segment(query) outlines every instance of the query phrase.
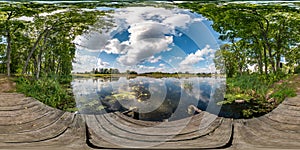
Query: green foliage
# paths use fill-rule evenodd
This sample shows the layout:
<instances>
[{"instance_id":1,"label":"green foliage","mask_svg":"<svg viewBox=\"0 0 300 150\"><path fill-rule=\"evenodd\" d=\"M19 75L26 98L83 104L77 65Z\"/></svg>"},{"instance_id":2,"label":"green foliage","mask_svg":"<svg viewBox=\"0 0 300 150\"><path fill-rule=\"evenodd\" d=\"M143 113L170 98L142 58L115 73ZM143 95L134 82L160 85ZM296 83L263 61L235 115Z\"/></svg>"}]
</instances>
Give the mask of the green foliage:
<instances>
[{"instance_id":1,"label":"green foliage","mask_svg":"<svg viewBox=\"0 0 300 150\"><path fill-rule=\"evenodd\" d=\"M294 69L294 73L299 74L300 74L300 65L299 65Z\"/></svg>"},{"instance_id":2,"label":"green foliage","mask_svg":"<svg viewBox=\"0 0 300 150\"><path fill-rule=\"evenodd\" d=\"M7 73L20 74L29 74L34 75L37 79L42 75L52 74L63 75L70 75L72 68L72 62L75 56L75 45L74 40L77 35L88 35L89 32L100 32L104 29L112 27L111 20L103 18L108 12L92 10L94 11L87 11L83 9L77 4L60 4L62 3L52 4L36 3L32 2L28 3L12 3L0 2L0 37L7 39L5 45L1 45L0 55L5 54L5 59L7 64L5 67ZM25 16L32 17L32 19L26 20L18 19ZM94 9L97 4L93 4L89 9Z\"/></svg>"},{"instance_id":3,"label":"green foliage","mask_svg":"<svg viewBox=\"0 0 300 150\"><path fill-rule=\"evenodd\" d=\"M227 85L226 89L225 100L218 103L220 105L240 105L240 110L243 117L248 118L268 113L272 110L286 98L296 96L295 89L289 86L288 82L291 76L282 73L263 75L256 73L251 74L243 74L239 76L232 78L227 78ZM236 101L239 100L239 102Z\"/></svg>"},{"instance_id":4,"label":"green foliage","mask_svg":"<svg viewBox=\"0 0 300 150\"><path fill-rule=\"evenodd\" d=\"M275 98L277 102L277 103L281 103L285 98L289 97L293 97L297 95L295 89L288 87L286 83L282 83L284 84L278 86L277 88L278 90L270 95L270 97Z\"/></svg>"},{"instance_id":5,"label":"green foliage","mask_svg":"<svg viewBox=\"0 0 300 150\"><path fill-rule=\"evenodd\" d=\"M228 77L232 77L237 74L241 74L248 71L248 65L254 65L258 68L255 70L261 74L276 73L283 70L280 66L280 58L285 57L288 63L285 65L292 67L294 64L299 63L300 57L299 44L300 40L299 36L300 32L299 28L300 20L300 12L298 8L292 7L285 5L275 4L261 5L263 4L240 3L214 4L212 3L206 4L199 2L192 3L182 3L177 5L182 8L187 8L193 11L201 14L213 22L212 27L221 34L219 38L227 43L220 48L220 52L217 52L215 61L216 67L225 73L225 68Z\"/></svg>"},{"instance_id":6,"label":"green foliage","mask_svg":"<svg viewBox=\"0 0 300 150\"><path fill-rule=\"evenodd\" d=\"M264 96L268 88L271 83L262 76L258 74L243 74L245 75L238 76L234 78L227 78L227 91L230 93L247 93L252 94L253 92L254 91Z\"/></svg>"},{"instance_id":7,"label":"green foliage","mask_svg":"<svg viewBox=\"0 0 300 150\"><path fill-rule=\"evenodd\" d=\"M29 78L19 77L16 82L17 84L17 91L23 93L27 96L32 97L52 107L57 108L63 110L67 110L72 111L76 110L76 104L70 92L67 91L59 82L59 79L51 78L45 78L47 77L42 78L39 80L34 80ZM64 81L64 79L60 79L62 81Z\"/></svg>"}]
</instances>

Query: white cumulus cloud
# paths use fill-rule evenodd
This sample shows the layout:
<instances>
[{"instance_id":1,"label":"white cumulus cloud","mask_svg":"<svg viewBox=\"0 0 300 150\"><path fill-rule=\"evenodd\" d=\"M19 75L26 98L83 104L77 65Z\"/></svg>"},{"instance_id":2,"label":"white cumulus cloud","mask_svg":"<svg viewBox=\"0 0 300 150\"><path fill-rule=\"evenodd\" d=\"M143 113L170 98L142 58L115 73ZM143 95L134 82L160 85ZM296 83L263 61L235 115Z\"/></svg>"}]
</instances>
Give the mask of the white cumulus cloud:
<instances>
[{"instance_id":1,"label":"white cumulus cloud","mask_svg":"<svg viewBox=\"0 0 300 150\"><path fill-rule=\"evenodd\" d=\"M175 28L185 28L190 23L194 21L194 19L190 17L190 15L183 13L177 9L170 9L150 7L129 7L116 10L116 14L113 14L116 23L118 24L119 28L128 29L129 34L130 32L129 40L121 42L117 39L113 39L109 40L103 51L109 53L120 54L119 58L117 58L118 62L124 65L128 66L135 65L144 60L150 60L151 63L154 63L158 61L158 59L150 58L154 55L159 53L170 49L169 45L173 43L173 39L171 35L175 33Z\"/></svg>"},{"instance_id":2,"label":"white cumulus cloud","mask_svg":"<svg viewBox=\"0 0 300 150\"><path fill-rule=\"evenodd\" d=\"M170 9L151 7L128 7L126 8L122 8L116 9L114 13L111 15L115 23L116 27L111 28L108 32L97 33L93 32L77 37L74 41L77 45L77 49L84 50L91 52L105 52L109 54L115 54L119 55L116 59L118 63L125 68L131 66L139 65L140 62L147 61L151 63L156 63L163 58L161 56L155 57L159 53L170 50L171 45L174 44L172 34L175 34L175 29L180 28L188 28L188 26L194 22L201 21L201 19L197 19L185 12L187 10L176 9ZM74 70L82 70L85 68L90 68L98 66L109 66L108 62L104 62L92 56L85 56L82 54L75 57L82 57L79 64L84 64L83 66L75 65ZM129 33L129 39L125 41L121 41L116 37L113 36L127 29ZM181 64L191 64L200 60L198 57L198 52L197 52L189 57L193 59L190 63L188 60L183 60ZM139 68L142 69L148 69L156 72L155 68L149 68ZM161 70L166 68L160 68Z\"/></svg>"},{"instance_id":3,"label":"white cumulus cloud","mask_svg":"<svg viewBox=\"0 0 300 150\"><path fill-rule=\"evenodd\" d=\"M157 57L151 56L147 61L151 63L156 63L162 59L162 57L160 56Z\"/></svg>"},{"instance_id":4,"label":"white cumulus cloud","mask_svg":"<svg viewBox=\"0 0 300 150\"><path fill-rule=\"evenodd\" d=\"M90 51L98 51L102 48L107 44L107 40L111 39L110 38L110 35L108 33L104 33L104 32L100 34L101 33L95 32L90 32L90 33L79 36L77 36L73 42L76 43L78 49L84 49Z\"/></svg>"},{"instance_id":5,"label":"white cumulus cloud","mask_svg":"<svg viewBox=\"0 0 300 150\"><path fill-rule=\"evenodd\" d=\"M102 61L99 57L98 59L97 66L99 68L106 68L110 65L108 64L110 63Z\"/></svg>"},{"instance_id":6,"label":"white cumulus cloud","mask_svg":"<svg viewBox=\"0 0 300 150\"><path fill-rule=\"evenodd\" d=\"M94 56L82 54L78 52L76 52L75 55L75 62L71 65L73 65L73 68L74 72L80 72L91 71L92 68L96 68L97 66L97 56Z\"/></svg>"},{"instance_id":7,"label":"white cumulus cloud","mask_svg":"<svg viewBox=\"0 0 300 150\"><path fill-rule=\"evenodd\" d=\"M199 62L200 61L206 60L207 58L211 58L214 54L215 50L210 48L207 44L207 46L201 50L198 50L194 53L189 54L182 62L180 62L181 67L182 66L186 66L195 64Z\"/></svg>"},{"instance_id":8,"label":"white cumulus cloud","mask_svg":"<svg viewBox=\"0 0 300 150\"><path fill-rule=\"evenodd\" d=\"M113 40L109 40L107 45L104 47L104 51L109 54L111 53L114 54L126 54L128 50L130 47L130 45L128 41L122 42L121 42L117 39L111 39Z\"/></svg>"},{"instance_id":9,"label":"white cumulus cloud","mask_svg":"<svg viewBox=\"0 0 300 150\"><path fill-rule=\"evenodd\" d=\"M129 45L127 45L126 50L127 48L127 52L126 54L119 57L118 60L121 63L125 65L135 65L142 61L149 58L155 54L156 54L169 49L169 43L170 45L173 41L173 40L172 36L165 36L165 34L169 33L168 28L165 26L159 23L155 22L145 22L141 23L137 23L133 25L132 26L128 31L131 33L129 41Z\"/></svg>"}]
</instances>

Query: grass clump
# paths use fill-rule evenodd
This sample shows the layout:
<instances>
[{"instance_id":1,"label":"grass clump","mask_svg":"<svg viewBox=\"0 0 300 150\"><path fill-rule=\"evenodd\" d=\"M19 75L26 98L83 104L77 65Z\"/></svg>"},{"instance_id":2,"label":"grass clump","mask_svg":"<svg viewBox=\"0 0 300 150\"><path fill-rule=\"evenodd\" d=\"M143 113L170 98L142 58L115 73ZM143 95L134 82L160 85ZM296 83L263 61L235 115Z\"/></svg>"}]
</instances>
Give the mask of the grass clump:
<instances>
[{"instance_id":1,"label":"grass clump","mask_svg":"<svg viewBox=\"0 0 300 150\"><path fill-rule=\"evenodd\" d=\"M32 97L44 103L45 104L50 106L56 108L67 111L71 111L71 112L76 110L76 103L73 97L71 90L68 90L70 82L68 81L71 79L65 78L47 77L43 77L38 80L26 77L20 77L16 80L17 86L17 92L19 92L23 93L27 96Z\"/></svg>"},{"instance_id":2,"label":"grass clump","mask_svg":"<svg viewBox=\"0 0 300 150\"><path fill-rule=\"evenodd\" d=\"M294 88L293 88L288 84L288 80L290 80L291 76L280 73L276 74L261 75L256 73L251 74L245 74L231 78L227 78L225 100L218 103L218 104L223 105L239 105L242 107L239 107L241 114L242 118L247 118L256 117L267 113L271 111L276 107L287 97L291 97L296 96L296 92Z\"/></svg>"},{"instance_id":3,"label":"grass clump","mask_svg":"<svg viewBox=\"0 0 300 150\"><path fill-rule=\"evenodd\" d=\"M284 83L280 85L279 84L277 88L278 90L270 95L270 97L276 99L277 101L277 103L281 103L286 97L293 97L298 95L296 95L296 91L295 89L290 87L287 83Z\"/></svg>"}]
</instances>

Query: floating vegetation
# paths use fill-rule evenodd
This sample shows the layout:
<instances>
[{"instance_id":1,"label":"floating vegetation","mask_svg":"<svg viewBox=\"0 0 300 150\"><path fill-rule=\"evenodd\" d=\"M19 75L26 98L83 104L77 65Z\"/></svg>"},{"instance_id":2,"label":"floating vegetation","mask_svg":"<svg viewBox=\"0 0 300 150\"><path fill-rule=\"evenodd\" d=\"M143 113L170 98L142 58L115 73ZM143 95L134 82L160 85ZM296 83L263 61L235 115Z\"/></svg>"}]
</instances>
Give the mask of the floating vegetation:
<instances>
[{"instance_id":1,"label":"floating vegetation","mask_svg":"<svg viewBox=\"0 0 300 150\"><path fill-rule=\"evenodd\" d=\"M184 81L183 85L182 86L183 89L187 90L192 91L193 87L193 83L188 81Z\"/></svg>"},{"instance_id":2,"label":"floating vegetation","mask_svg":"<svg viewBox=\"0 0 300 150\"><path fill-rule=\"evenodd\" d=\"M80 90L75 90L83 93L75 94L79 97L87 97L86 104L82 103L83 100L77 99L77 106L85 108L78 111L81 113L93 113L92 109L95 109L96 114L102 113L119 112L129 116L134 116L141 120L156 121L162 121L166 119L170 121L188 117L202 110L206 109L208 101L202 97L209 99L211 98L212 83L220 84L221 87L225 85L225 80L212 78L201 78L201 82L199 82L199 78L182 79L174 78L167 78L157 79L145 77L138 77L134 79L128 79L124 78L117 81L102 81L101 86L96 82L92 88L89 84L84 84L80 83L80 85L87 85L88 87L77 86L81 88L91 90L89 95L88 91ZM220 92L224 93L216 88L214 96L219 96L224 94L216 94ZM189 105L193 105L196 107L191 109L189 114L187 111ZM198 86L194 86L196 82L202 83ZM204 91L202 92L193 92L195 91ZM219 97L214 99L220 99Z\"/></svg>"}]
</instances>

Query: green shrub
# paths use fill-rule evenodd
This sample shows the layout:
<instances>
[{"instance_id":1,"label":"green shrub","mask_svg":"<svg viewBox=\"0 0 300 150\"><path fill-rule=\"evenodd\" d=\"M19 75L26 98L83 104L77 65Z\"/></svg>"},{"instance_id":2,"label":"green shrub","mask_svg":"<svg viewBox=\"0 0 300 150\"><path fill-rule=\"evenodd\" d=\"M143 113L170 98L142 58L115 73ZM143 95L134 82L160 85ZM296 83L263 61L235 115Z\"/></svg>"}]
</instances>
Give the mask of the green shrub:
<instances>
[{"instance_id":1,"label":"green shrub","mask_svg":"<svg viewBox=\"0 0 300 150\"><path fill-rule=\"evenodd\" d=\"M277 103L281 103L286 97L292 97L296 96L296 92L295 89L290 88L285 86L286 85L281 85L281 86L278 91L274 92L276 93L271 94L271 97L276 99L277 101Z\"/></svg>"},{"instance_id":2,"label":"green shrub","mask_svg":"<svg viewBox=\"0 0 300 150\"><path fill-rule=\"evenodd\" d=\"M45 77L38 80L35 80L28 78L21 77L17 79L17 91L23 93L27 96L32 97L52 107L57 108L63 110L71 110L73 111L76 106L75 100L73 98L71 94L67 92L67 91L59 82L58 77L57 79L53 78L47 78Z\"/></svg>"},{"instance_id":3,"label":"green shrub","mask_svg":"<svg viewBox=\"0 0 300 150\"><path fill-rule=\"evenodd\" d=\"M298 65L294 70L295 75L296 74L300 74L300 65Z\"/></svg>"},{"instance_id":4,"label":"green shrub","mask_svg":"<svg viewBox=\"0 0 300 150\"><path fill-rule=\"evenodd\" d=\"M233 78L231 78L227 79L227 93L232 93L230 94L238 93L249 94L253 91L255 91L255 93L257 93L261 95L265 95L268 88L268 87L273 83L268 81L266 76L261 75L257 74L246 74Z\"/></svg>"},{"instance_id":5,"label":"green shrub","mask_svg":"<svg viewBox=\"0 0 300 150\"><path fill-rule=\"evenodd\" d=\"M296 92L293 88L289 87L287 80L290 76L279 72L275 74L261 75L257 73L249 74L243 74L239 76L232 78L227 78L227 84L226 89L225 100L217 103L220 105L222 104L225 105L240 105L241 109L240 111L244 118L250 118L255 116L259 116L265 114L269 112L273 109L287 97L291 97L296 96ZM235 100L244 100L242 104L235 103ZM275 98L276 102L269 101L268 102L269 98Z\"/></svg>"}]
</instances>

